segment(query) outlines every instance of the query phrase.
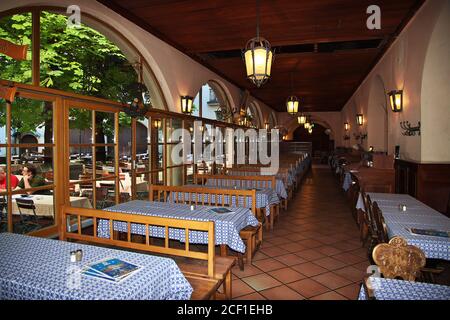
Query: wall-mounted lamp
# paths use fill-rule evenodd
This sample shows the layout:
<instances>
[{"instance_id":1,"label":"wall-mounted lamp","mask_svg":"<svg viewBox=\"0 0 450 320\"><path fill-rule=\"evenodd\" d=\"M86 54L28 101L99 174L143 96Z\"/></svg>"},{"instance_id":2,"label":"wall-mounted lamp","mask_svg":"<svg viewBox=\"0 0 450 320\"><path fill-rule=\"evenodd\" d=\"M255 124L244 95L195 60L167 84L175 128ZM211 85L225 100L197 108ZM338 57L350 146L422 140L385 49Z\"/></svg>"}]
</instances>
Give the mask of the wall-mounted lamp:
<instances>
[{"instance_id":1,"label":"wall-mounted lamp","mask_svg":"<svg viewBox=\"0 0 450 320\"><path fill-rule=\"evenodd\" d=\"M374 147L372 146L369 147L369 152L373 152L374 151Z\"/></svg>"},{"instance_id":2,"label":"wall-mounted lamp","mask_svg":"<svg viewBox=\"0 0 450 320\"><path fill-rule=\"evenodd\" d=\"M266 130L270 130L269 129L270 124L267 122L265 122L264 126Z\"/></svg>"},{"instance_id":3,"label":"wall-mounted lamp","mask_svg":"<svg viewBox=\"0 0 450 320\"><path fill-rule=\"evenodd\" d=\"M307 117L303 114L301 114L298 118L298 122L300 125L304 125L306 123L307 119Z\"/></svg>"},{"instance_id":4,"label":"wall-mounted lamp","mask_svg":"<svg viewBox=\"0 0 450 320\"><path fill-rule=\"evenodd\" d=\"M161 128L161 121L160 119L156 119L155 121L154 119L154 125L155 129L157 129Z\"/></svg>"},{"instance_id":5,"label":"wall-mounted lamp","mask_svg":"<svg viewBox=\"0 0 450 320\"><path fill-rule=\"evenodd\" d=\"M395 112L401 112L403 107L403 91L401 90L395 90L388 93L389 98L392 111Z\"/></svg>"},{"instance_id":6,"label":"wall-mounted lamp","mask_svg":"<svg viewBox=\"0 0 450 320\"><path fill-rule=\"evenodd\" d=\"M364 123L364 118L363 114L357 114L356 117L356 123L360 126L362 126Z\"/></svg>"},{"instance_id":7,"label":"wall-mounted lamp","mask_svg":"<svg viewBox=\"0 0 450 320\"><path fill-rule=\"evenodd\" d=\"M344 122L344 127L345 131L349 131L350 127L349 123L347 121L345 124Z\"/></svg>"},{"instance_id":8,"label":"wall-mounted lamp","mask_svg":"<svg viewBox=\"0 0 450 320\"><path fill-rule=\"evenodd\" d=\"M186 114L190 114L192 113L193 99L191 96L181 96L181 111Z\"/></svg>"}]
</instances>

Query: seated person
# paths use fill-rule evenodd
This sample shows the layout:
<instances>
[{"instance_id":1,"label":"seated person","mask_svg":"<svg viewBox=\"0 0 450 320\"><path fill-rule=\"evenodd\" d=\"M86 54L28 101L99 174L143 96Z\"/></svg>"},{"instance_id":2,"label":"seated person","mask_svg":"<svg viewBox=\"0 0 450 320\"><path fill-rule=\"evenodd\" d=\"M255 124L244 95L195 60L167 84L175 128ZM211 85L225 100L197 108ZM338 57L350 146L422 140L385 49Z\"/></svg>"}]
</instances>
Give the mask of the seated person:
<instances>
[{"instance_id":1,"label":"seated person","mask_svg":"<svg viewBox=\"0 0 450 320\"><path fill-rule=\"evenodd\" d=\"M23 167L22 172L23 177L21 180L18 185L19 188L26 189L38 187L46 185L45 179L41 176L37 175L37 171L35 167L29 164L27 164ZM27 192L28 194L32 194L34 192ZM46 191L48 190L44 190L42 191Z\"/></svg>"},{"instance_id":2,"label":"seated person","mask_svg":"<svg viewBox=\"0 0 450 320\"><path fill-rule=\"evenodd\" d=\"M6 170L2 167L0 167L0 190L6 190L7 177L5 171ZM18 178L15 175L11 174L10 177L11 188L12 190L16 188L19 182Z\"/></svg>"}]
</instances>

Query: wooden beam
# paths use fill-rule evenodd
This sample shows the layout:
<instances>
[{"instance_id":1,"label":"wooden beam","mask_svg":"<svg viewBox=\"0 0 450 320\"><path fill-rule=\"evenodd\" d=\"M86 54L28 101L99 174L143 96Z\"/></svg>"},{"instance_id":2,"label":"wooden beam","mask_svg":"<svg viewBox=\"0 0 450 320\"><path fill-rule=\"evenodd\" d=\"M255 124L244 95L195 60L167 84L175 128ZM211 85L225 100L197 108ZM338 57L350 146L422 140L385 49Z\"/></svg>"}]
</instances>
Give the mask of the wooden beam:
<instances>
[{"instance_id":1,"label":"wooden beam","mask_svg":"<svg viewBox=\"0 0 450 320\"><path fill-rule=\"evenodd\" d=\"M40 81L40 14L42 12L38 9L34 9L32 12L32 84L39 87Z\"/></svg>"},{"instance_id":2,"label":"wooden beam","mask_svg":"<svg viewBox=\"0 0 450 320\"><path fill-rule=\"evenodd\" d=\"M16 60L25 60L27 55L28 45L18 45L6 40L2 39L0 39L0 53L4 54Z\"/></svg>"}]
</instances>

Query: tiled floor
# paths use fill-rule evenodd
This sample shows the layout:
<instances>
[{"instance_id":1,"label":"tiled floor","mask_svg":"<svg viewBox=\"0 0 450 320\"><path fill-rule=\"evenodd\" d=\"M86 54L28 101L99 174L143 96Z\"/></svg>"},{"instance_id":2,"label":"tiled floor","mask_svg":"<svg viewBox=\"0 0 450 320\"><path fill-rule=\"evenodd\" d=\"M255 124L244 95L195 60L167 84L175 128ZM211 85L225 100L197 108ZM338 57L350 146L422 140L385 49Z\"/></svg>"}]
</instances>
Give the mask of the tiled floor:
<instances>
[{"instance_id":1,"label":"tiled floor","mask_svg":"<svg viewBox=\"0 0 450 320\"><path fill-rule=\"evenodd\" d=\"M242 299L299 300L297 299L329 300L356 299L359 291L359 286L369 264L366 257L366 249L361 247L357 226L352 218L346 198L328 168L314 168L290 203L287 211L282 211L280 219L272 232L265 232L262 249L255 255L253 265L245 265L245 270L241 272L237 266L233 271L233 299Z\"/></svg>"}]
</instances>

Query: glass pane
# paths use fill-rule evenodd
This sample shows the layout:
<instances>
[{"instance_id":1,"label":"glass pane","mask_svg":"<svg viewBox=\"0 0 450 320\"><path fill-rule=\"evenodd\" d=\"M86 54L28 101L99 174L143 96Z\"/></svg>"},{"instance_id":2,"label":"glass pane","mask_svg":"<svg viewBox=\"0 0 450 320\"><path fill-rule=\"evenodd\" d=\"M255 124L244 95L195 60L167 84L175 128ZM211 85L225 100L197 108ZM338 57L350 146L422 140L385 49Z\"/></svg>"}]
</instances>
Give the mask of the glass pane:
<instances>
[{"instance_id":1,"label":"glass pane","mask_svg":"<svg viewBox=\"0 0 450 320\"><path fill-rule=\"evenodd\" d=\"M99 112L95 112L95 120L96 126L95 139L95 143L100 144L114 143L115 128L114 123L114 114L112 113Z\"/></svg>"},{"instance_id":2,"label":"glass pane","mask_svg":"<svg viewBox=\"0 0 450 320\"><path fill-rule=\"evenodd\" d=\"M5 55L0 55L0 79L9 80L16 82L30 84L32 81L31 61L32 55L31 51L32 47L31 43L32 27L32 22L31 13L26 13L5 17L0 19L0 38L9 41L18 45L28 45L27 55L26 60L16 60Z\"/></svg>"},{"instance_id":3,"label":"glass pane","mask_svg":"<svg viewBox=\"0 0 450 320\"><path fill-rule=\"evenodd\" d=\"M88 151L93 149L92 148L70 147L69 164L70 162L69 171L69 177L70 181L88 180L93 178L92 163L92 157L87 158L88 156ZM82 157L81 154L85 154Z\"/></svg>"},{"instance_id":4,"label":"glass pane","mask_svg":"<svg viewBox=\"0 0 450 320\"><path fill-rule=\"evenodd\" d=\"M13 232L23 234L33 232L52 225L55 223L53 190L46 190L46 194L36 194L29 195L25 192L21 194L13 195L12 200L13 226Z\"/></svg>"},{"instance_id":5,"label":"glass pane","mask_svg":"<svg viewBox=\"0 0 450 320\"><path fill-rule=\"evenodd\" d=\"M54 162L50 161L46 163L39 163L35 164L31 163L24 163L20 165L20 170L16 170L16 176L19 180L18 187L24 190L40 187L53 184L53 163ZM34 194L42 194L47 195L52 192L49 190L39 190L31 192Z\"/></svg>"},{"instance_id":6,"label":"glass pane","mask_svg":"<svg viewBox=\"0 0 450 320\"><path fill-rule=\"evenodd\" d=\"M176 167L168 169L167 170L167 174L168 184L174 186L179 186L183 184L183 167Z\"/></svg>"},{"instance_id":7,"label":"glass pane","mask_svg":"<svg viewBox=\"0 0 450 320\"><path fill-rule=\"evenodd\" d=\"M35 100L23 98L16 98L11 107L11 125L12 143L17 144L53 144L53 102ZM18 156L24 161L36 161L38 156L38 148L33 146L26 146L18 150Z\"/></svg>"},{"instance_id":8,"label":"glass pane","mask_svg":"<svg viewBox=\"0 0 450 320\"><path fill-rule=\"evenodd\" d=\"M3 196L0 191L0 233L3 232L7 232L8 230L8 208L7 204L8 200L7 196L3 194Z\"/></svg>"},{"instance_id":9,"label":"glass pane","mask_svg":"<svg viewBox=\"0 0 450 320\"><path fill-rule=\"evenodd\" d=\"M92 111L84 109L74 108L69 109L69 119L70 137L69 144L92 144ZM80 149L78 155L82 158L87 155L91 155L91 150L85 147ZM74 156L77 154L75 152Z\"/></svg>"},{"instance_id":10,"label":"glass pane","mask_svg":"<svg viewBox=\"0 0 450 320\"><path fill-rule=\"evenodd\" d=\"M116 175L115 166L115 160L114 147L110 146L105 146L101 147L96 147L96 169L95 173L97 179L102 178L112 177Z\"/></svg>"}]
</instances>

